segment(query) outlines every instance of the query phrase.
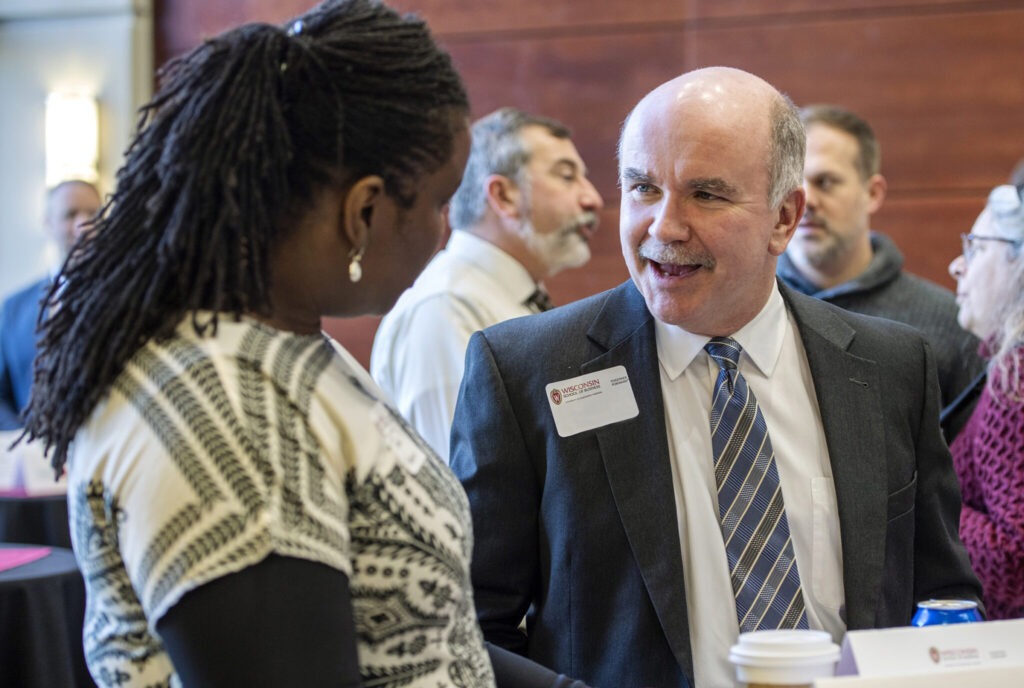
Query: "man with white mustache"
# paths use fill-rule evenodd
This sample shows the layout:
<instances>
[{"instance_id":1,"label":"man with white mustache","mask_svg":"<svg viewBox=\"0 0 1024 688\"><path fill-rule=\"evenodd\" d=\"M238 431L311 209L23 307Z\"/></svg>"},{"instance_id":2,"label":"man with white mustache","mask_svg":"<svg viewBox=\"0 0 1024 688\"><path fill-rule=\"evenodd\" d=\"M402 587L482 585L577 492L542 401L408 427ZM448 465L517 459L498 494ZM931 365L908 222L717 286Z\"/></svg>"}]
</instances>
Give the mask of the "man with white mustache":
<instances>
[{"instance_id":1,"label":"man with white mustache","mask_svg":"<svg viewBox=\"0 0 1024 688\"><path fill-rule=\"evenodd\" d=\"M371 356L371 374L395 402L398 409L446 462L448 457L449 431L464 367L464 354L470 336L476 331L508 319L533 314L552 307L543 282L564 269L583 266L591 256L589 241L596 229L603 200L586 175L587 169L570 137L570 130L559 121L504 107L478 120L472 128L472 147L462 183L450 203L449 219L453 230L449 241L379 325Z\"/></svg>"},{"instance_id":2,"label":"man with white mustache","mask_svg":"<svg viewBox=\"0 0 1024 688\"><path fill-rule=\"evenodd\" d=\"M881 208L888 184L880 171L880 146L870 125L854 112L832 105L804 106L800 113L807 132L807 150L804 172L804 186L807 197L806 210L790 244L778 262L778 275L789 287L851 311L892 319L915 327L924 334L935 353L939 373L946 439L951 442L970 416L975 397L958 399L984 367L977 354L978 340L958 326L956 305L951 291L903 270L903 256L893 241L885 235L871 230L871 216Z\"/></svg>"}]
</instances>

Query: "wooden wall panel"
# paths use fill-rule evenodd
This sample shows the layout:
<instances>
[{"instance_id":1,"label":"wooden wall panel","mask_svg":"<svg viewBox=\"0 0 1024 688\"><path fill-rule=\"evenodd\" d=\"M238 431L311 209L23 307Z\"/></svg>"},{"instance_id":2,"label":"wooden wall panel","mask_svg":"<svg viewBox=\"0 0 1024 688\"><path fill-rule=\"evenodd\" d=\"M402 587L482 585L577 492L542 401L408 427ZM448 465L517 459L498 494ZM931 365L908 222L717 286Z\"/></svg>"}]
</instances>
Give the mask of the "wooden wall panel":
<instances>
[{"instance_id":1,"label":"wooden wall panel","mask_svg":"<svg viewBox=\"0 0 1024 688\"><path fill-rule=\"evenodd\" d=\"M882 170L889 183L889 198L875 217L874 227L892 235L906 255L908 269L950 288L953 284L945 269L958 249L958 234L969 228L992 186L1002 182L1024 151L1024 127L1019 125L1024 108L1024 79L1020 67L1024 37L1024 10L963 12L905 16L800 19L761 26L718 26L690 33L687 68L723 63L754 71L789 94L798 104L830 101L858 111L873 125L882 147Z\"/></svg>"},{"instance_id":2,"label":"wooden wall panel","mask_svg":"<svg viewBox=\"0 0 1024 688\"><path fill-rule=\"evenodd\" d=\"M322 323L324 330L340 343L351 353L356 357L365 368L369 369L370 354L372 349L373 338L381 319L375 315L353 318L323 318Z\"/></svg>"},{"instance_id":3,"label":"wooden wall panel","mask_svg":"<svg viewBox=\"0 0 1024 688\"><path fill-rule=\"evenodd\" d=\"M188 51L203 40L243 23L256 21L279 24L296 15L303 13L315 4L309 0L154 0L154 27L156 35L157 66L169 58Z\"/></svg>"},{"instance_id":4,"label":"wooden wall panel","mask_svg":"<svg viewBox=\"0 0 1024 688\"><path fill-rule=\"evenodd\" d=\"M564 303L607 288L628 278L619 247L615 147L622 120L642 95L665 79L698 66L726 64L748 69L788 92L797 103L837 102L860 112L873 123L883 146L883 170L890 182L890 195L873 224L896 240L907 256L907 268L946 286L953 286L945 268L958 251L959 233L968 231L990 188L1005 179L1016 161L1024 156L1024 75L1020 68L1024 54L1024 6L1017 0L567 0L519 0L513 3L472 0L391 0L395 7L422 15L451 54L467 84L475 117L507 104L561 119L574 129L574 139L606 204L590 264L557 276L550 286L556 301ZM313 6L309 0L156 0L157 64L197 44L201 39L244 21L280 22ZM366 364L378 318L326 322L326 328Z\"/></svg>"},{"instance_id":5,"label":"wooden wall panel","mask_svg":"<svg viewBox=\"0 0 1024 688\"><path fill-rule=\"evenodd\" d=\"M888 16L909 11L919 12L946 11L950 9L961 11L965 9L1015 6L1016 0L1003 0L997 3L990 0L690 0L691 9L690 16L694 19L725 18L751 18L755 17L776 18L783 16L802 14L828 17L834 19L846 16Z\"/></svg>"},{"instance_id":6,"label":"wooden wall panel","mask_svg":"<svg viewBox=\"0 0 1024 688\"><path fill-rule=\"evenodd\" d=\"M793 15L840 16L942 10L946 5L961 9L968 7L1011 7L1018 0L803 0L651 0L639 3L628 0L520 0L514 3L492 2L477 0L394 0L389 4L401 10L416 12L428 20L435 33L448 39L478 41L495 34L548 32L557 31L560 36L607 30L630 30L640 27L678 29L688 22L713 19L744 20L771 19Z\"/></svg>"},{"instance_id":7,"label":"wooden wall panel","mask_svg":"<svg viewBox=\"0 0 1024 688\"><path fill-rule=\"evenodd\" d=\"M591 178L607 202L617 194L615 150L621 125L634 103L654 86L682 71L684 57L681 36L669 34L620 34L614 39L620 51L609 52L606 37L535 38L448 45L455 63L464 75L470 95L474 116L481 116L501 106L510 105L559 119L574 129L574 140L591 173ZM622 59L623 54L656 54L658 59ZM481 64L492 65L487 71L476 68Z\"/></svg>"},{"instance_id":8,"label":"wooden wall panel","mask_svg":"<svg viewBox=\"0 0 1024 688\"><path fill-rule=\"evenodd\" d=\"M516 32L548 32L555 37L603 28L619 29L639 24L678 23L688 19L692 4L687 0L647 0L643 2L628 0L520 0L514 2L496 2L484 0L394 0L388 4L404 11L413 11L424 17L430 24L435 33L448 39L480 40L480 35Z\"/></svg>"},{"instance_id":9,"label":"wooden wall panel","mask_svg":"<svg viewBox=\"0 0 1024 688\"><path fill-rule=\"evenodd\" d=\"M687 67L725 63L753 71L789 94L798 103L833 102L855 109L870 121L883 147L883 171L894 190L932 191L963 188L984 192L1004 178L1024 150L1024 128L1019 124L1024 110L1024 51L1024 10L845 20L841 21L811 20L757 27L716 28L693 32L688 43Z\"/></svg>"},{"instance_id":10,"label":"wooden wall panel","mask_svg":"<svg viewBox=\"0 0 1024 688\"><path fill-rule=\"evenodd\" d=\"M905 268L911 272L925 277L951 290L955 290L955 282L948 274L948 265L961 251L960 233L969 233L975 220L985 205L985 196L979 199L955 197L903 198L889 198L877 216L876 227L890 236L902 250L906 259Z\"/></svg>"}]
</instances>

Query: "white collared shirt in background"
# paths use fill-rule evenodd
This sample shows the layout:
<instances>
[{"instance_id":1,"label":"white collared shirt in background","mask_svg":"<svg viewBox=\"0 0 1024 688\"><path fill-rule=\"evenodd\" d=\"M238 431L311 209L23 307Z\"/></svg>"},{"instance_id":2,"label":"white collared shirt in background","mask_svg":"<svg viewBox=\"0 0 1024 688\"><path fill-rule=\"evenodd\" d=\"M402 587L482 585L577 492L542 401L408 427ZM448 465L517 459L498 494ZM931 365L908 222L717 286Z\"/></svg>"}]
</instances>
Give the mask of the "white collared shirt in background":
<instances>
[{"instance_id":1,"label":"white collared shirt in background","mask_svg":"<svg viewBox=\"0 0 1024 688\"><path fill-rule=\"evenodd\" d=\"M775 455L807 611L810 628L826 630L840 643L846 628L839 612L844 600L840 531L832 472L814 387L799 332L775 284L767 304L751 322L732 335L744 349L738 366L762 409ZM697 688L717 688L736 685L735 670L728 660L728 650L736 641L739 633L726 554L719 523L709 419L712 393L720 367L703 349L709 339L655 320L657 343L682 554L691 644Z\"/></svg>"},{"instance_id":2,"label":"white collared shirt in background","mask_svg":"<svg viewBox=\"0 0 1024 688\"><path fill-rule=\"evenodd\" d=\"M523 266L496 246L467 232L455 230L445 248L434 257L410 289L406 291L380 324L373 343L370 366L373 378L393 400L397 409L423 437L444 461L448 462L450 429L464 368L465 351L470 337L476 331L505 320L535 313L525 302L538 287Z\"/></svg>"}]
</instances>

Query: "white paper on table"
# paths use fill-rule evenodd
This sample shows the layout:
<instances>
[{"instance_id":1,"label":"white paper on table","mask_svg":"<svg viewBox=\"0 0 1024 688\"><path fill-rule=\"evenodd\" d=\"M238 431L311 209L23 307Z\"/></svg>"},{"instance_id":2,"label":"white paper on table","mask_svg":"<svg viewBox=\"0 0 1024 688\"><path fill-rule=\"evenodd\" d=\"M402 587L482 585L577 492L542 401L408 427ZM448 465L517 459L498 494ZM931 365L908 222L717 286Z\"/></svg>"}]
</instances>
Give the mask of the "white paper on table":
<instances>
[{"instance_id":1,"label":"white paper on table","mask_svg":"<svg viewBox=\"0 0 1024 688\"><path fill-rule=\"evenodd\" d=\"M880 677L922 674L934 675L956 670L992 668L1013 668L1024 669L1024 619L1014 620L851 631L846 634L841 647L841 655L836 671L837 676L854 674L864 677Z\"/></svg>"},{"instance_id":2,"label":"white paper on table","mask_svg":"<svg viewBox=\"0 0 1024 688\"><path fill-rule=\"evenodd\" d=\"M0 431L0 490L9 490L21 487L20 462L17 447L13 450L9 449L10 446L19 435L21 431Z\"/></svg>"},{"instance_id":3,"label":"white paper on table","mask_svg":"<svg viewBox=\"0 0 1024 688\"><path fill-rule=\"evenodd\" d=\"M1024 685L1024 667L1013 667L962 669L953 669L943 672L931 672L921 674L867 677L851 676L831 677L818 679L813 683L814 688L998 688L1015 688Z\"/></svg>"},{"instance_id":4,"label":"white paper on table","mask_svg":"<svg viewBox=\"0 0 1024 688\"><path fill-rule=\"evenodd\" d=\"M27 442L22 441L15 450L20 450L21 468L25 491L28 496L37 496L59 494L67 494L67 484L66 475L62 475L58 482L54 477L54 470L48 458L44 456L43 449L44 445L43 441Z\"/></svg>"}]
</instances>

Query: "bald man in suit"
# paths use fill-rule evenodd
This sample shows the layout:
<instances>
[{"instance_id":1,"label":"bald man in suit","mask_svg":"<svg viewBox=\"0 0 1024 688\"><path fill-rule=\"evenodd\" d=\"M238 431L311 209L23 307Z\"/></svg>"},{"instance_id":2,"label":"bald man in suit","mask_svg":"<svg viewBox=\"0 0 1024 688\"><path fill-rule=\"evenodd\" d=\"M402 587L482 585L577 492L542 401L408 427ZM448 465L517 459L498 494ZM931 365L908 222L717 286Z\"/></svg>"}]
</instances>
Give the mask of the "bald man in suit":
<instances>
[{"instance_id":1,"label":"bald man in suit","mask_svg":"<svg viewBox=\"0 0 1024 688\"><path fill-rule=\"evenodd\" d=\"M451 463L470 499L475 535L472 574L479 617L486 639L595 686L721 687L736 681L727 656L741 629L822 628L839 641L847 630L909 624L917 601L933 597L979 598L979 587L957 534L960 492L939 427L939 393L934 357L921 335L905 325L850 313L794 292L776 282L775 267L803 212L804 133L792 103L762 79L736 69L710 68L682 75L650 92L629 115L620 140L621 243L632 279L615 289L547 313L498 325L473 335L453 425ZM779 508L756 525L769 545L779 542L768 576L733 548L749 544L743 530L727 535L725 513L754 513L745 491L725 508L722 500L731 475L717 439L723 416L716 416L718 390L742 388L760 431L758 485L774 485L771 503ZM740 353L732 371L718 356L722 344ZM762 610L757 600L783 601L778 615ZM748 583L758 585L748 606Z\"/></svg>"}]
</instances>

